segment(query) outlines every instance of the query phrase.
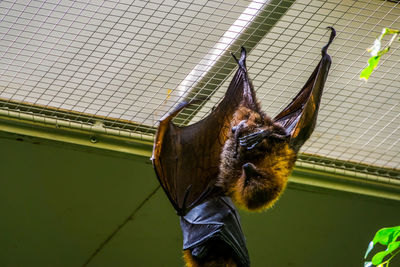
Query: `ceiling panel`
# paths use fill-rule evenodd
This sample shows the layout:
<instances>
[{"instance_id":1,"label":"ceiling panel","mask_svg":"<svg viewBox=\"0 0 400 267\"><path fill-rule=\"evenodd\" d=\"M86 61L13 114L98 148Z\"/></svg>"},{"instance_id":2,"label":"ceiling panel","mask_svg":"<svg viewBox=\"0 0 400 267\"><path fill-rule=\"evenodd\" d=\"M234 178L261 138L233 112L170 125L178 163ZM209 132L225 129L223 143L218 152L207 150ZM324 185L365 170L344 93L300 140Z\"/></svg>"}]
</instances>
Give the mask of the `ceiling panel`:
<instances>
[{"instance_id":1,"label":"ceiling panel","mask_svg":"<svg viewBox=\"0 0 400 267\"><path fill-rule=\"evenodd\" d=\"M0 97L28 103L135 122L142 124L153 125L158 117L162 115L159 109L169 91L175 89L197 63L218 40L247 6L246 1L237 1L234 5L218 1L192 1L100 1L33 1L27 2L1 1L0 6L3 15L0 23L2 39L0 50L2 61L0 67Z\"/></svg>"},{"instance_id":2,"label":"ceiling panel","mask_svg":"<svg viewBox=\"0 0 400 267\"><path fill-rule=\"evenodd\" d=\"M319 60L321 48L329 37L325 26L334 26L339 34L328 51L333 59L332 69L327 81L319 115L318 125L313 135L303 148L301 160L335 167L352 168L399 179L400 153L400 81L399 77L400 57L399 43L394 43L389 55L383 57L378 68L366 84L357 78L369 59L366 50L384 27L400 29L400 5L394 2L365 0L319 1L314 0L248 1L123 1L32 1L26 2L0 1L0 37L0 87L1 109L54 117L59 120L74 119L64 114L69 112L76 117L86 118L95 127L96 121L123 131L152 136L159 118L185 97L203 98L201 88L209 88L214 82L214 89L207 91L207 96L212 95L204 105L192 107L187 120L177 122L182 125L201 119L221 100L236 64L226 54L227 49L235 53L237 48L230 45L237 39L253 48L248 58L249 72L264 110L273 117L286 105L306 81ZM269 27L263 36L250 35L245 30ZM267 19L280 18L276 24L271 24ZM210 68L221 61L226 62L218 68ZM194 87L199 93L190 95ZM212 78L204 80L205 74Z\"/></svg>"}]
</instances>

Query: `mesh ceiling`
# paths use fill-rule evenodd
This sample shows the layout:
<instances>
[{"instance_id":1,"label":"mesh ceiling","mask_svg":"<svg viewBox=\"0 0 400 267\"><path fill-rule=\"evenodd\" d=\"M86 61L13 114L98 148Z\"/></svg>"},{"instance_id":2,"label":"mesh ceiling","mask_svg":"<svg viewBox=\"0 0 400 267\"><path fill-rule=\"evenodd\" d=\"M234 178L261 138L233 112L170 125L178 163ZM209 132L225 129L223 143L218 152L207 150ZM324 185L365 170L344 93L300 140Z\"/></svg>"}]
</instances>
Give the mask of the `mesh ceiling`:
<instances>
[{"instance_id":1,"label":"mesh ceiling","mask_svg":"<svg viewBox=\"0 0 400 267\"><path fill-rule=\"evenodd\" d=\"M304 84L320 59L320 50L329 37L327 26L334 26L339 34L329 50L333 63L325 88L318 119L318 124L310 140L303 146L300 161L321 165L355 170L388 177L393 181L399 181L400 157L400 104L400 44L395 42L389 54L381 59L380 65L366 84L358 79L360 71L367 65L368 55L366 51L385 26L400 30L400 5L396 1L348 0L338 1L290 0L262 1L86 1L0 1L0 37L0 108L6 115L15 112L53 118L59 121L84 124L116 130L117 134L153 135L159 118L184 98L211 96L206 102L189 110L190 115L176 121L182 125L202 119L221 99L236 67L228 52L235 52L242 43L251 50L247 64L259 99L269 115L274 116L291 100Z\"/></svg>"}]
</instances>

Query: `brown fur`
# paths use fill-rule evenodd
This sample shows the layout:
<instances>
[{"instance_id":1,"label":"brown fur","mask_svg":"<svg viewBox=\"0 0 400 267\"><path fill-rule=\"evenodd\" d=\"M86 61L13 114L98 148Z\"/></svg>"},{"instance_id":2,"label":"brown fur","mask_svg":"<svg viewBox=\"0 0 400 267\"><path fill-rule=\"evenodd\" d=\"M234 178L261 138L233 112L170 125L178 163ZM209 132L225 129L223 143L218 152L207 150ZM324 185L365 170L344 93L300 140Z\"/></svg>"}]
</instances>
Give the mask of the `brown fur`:
<instances>
[{"instance_id":1,"label":"brown fur","mask_svg":"<svg viewBox=\"0 0 400 267\"><path fill-rule=\"evenodd\" d=\"M264 209L272 206L282 193L286 187L287 181L296 160L296 153L291 149L286 141L269 138L265 138L259 145L250 150L237 144L236 135L240 137L262 130L267 129L273 132L280 133L284 131L280 125L273 123L269 117L262 113L256 112L242 105L235 113L231 126L237 126L240 122L245 121L238 133L232 133L226 142L221 155L220 172L217 182L217 186L221 187L227 195L231 197L236 204L243 208L254 211ZM243 167L247 162L254 171L251 177L247 177Z\"/></svg>"}]
</instances>

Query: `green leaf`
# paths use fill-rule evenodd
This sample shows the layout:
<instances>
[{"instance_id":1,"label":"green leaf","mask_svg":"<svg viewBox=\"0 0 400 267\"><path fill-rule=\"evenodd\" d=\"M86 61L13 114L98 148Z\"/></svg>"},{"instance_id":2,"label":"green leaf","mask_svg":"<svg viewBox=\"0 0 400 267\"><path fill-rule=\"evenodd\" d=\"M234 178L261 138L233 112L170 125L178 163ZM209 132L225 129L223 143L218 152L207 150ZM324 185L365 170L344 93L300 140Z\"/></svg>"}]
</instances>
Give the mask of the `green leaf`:
<instances>
[{"instance_id":1,"label":"green leaf","mask_svg":"<svg viewBox=\"0 0 400 267\"><path fill-rule=\"evenodd\" d=\"M361 71L360 75L360 79L368 80L373 71L377 66L379 62L381 55L377 55L377 56L370 57L370 58L368 61L368 66Z\"/></svg>"},{"instance_id":2,"label":"green leaf","mask_svg":"<svg viewBox=\"0 0 400 267\"><path fill-rule=\"evenodd\" d=\"M387 250L380 252L376 253L374 257L372 258L372 262L374 265L378 265L381 264L385 257L390 254L398 248L400 247L400 241L396 242L394 242L390 244L389 245L387 249Z\"/></svg>"},{"instance_id":3,"label":"green leaf","mask_svg":"<svg viewBox=\"0 0 400 267\"><path fill-rule=\"evenodd\" d=\"M396 241L400 236L400 230L396 231L395 230L393 237L393 241Z\"/></svg>"},{"instance_id":4,"label":"green leaf","mask_svg":"<svg viewBox=\"0 0 400 267\"><path fill-rule=\"evenodd\" d=\"M380 229L376 234L373 239L373 242L374 244L379 243L386 246L390 243L396 240L400 235L400 226L395 226L397 227L384 228Z\"/></svg>"},{"instance_id":5,"label":"green leaf","mask_svg":"<svg viewBox=\"0 0 400 267\"><path fill-rule=\"evenodd\" d=\"M387 251L382 251L377 253L376 253L374 257L373 256L372 261L373 265L377 265L381 264L384 258L388 253Z\"/></svg>"},{"instance_id":6,"label":"green leaf","mask_svg":"<svg viewBox=\"0 0 400 267\"><path fill-rule=\"evenodd\" d=\"M387 28L383 28L381 35L376 39L375 38L373 46L367 49L371 56L368 61L368 66L361 71L360 75L360 79L368 80L373 71L377 66L381 56L388 52L392 43L396 38L399 35L400 31L398 30L391 29ZM391 39L387 45L384 49L381 49L382 45L382 41L383 37L388 34L393 35Z\"/></svg>"},{"instance_id":7,"label":"green leaf","mask_svg":"<svg viewBox=\"0 0 400 267\"><path fill-rule=\"evenodd\" d=\"M400 33L400 31L398 30L393 29L385 28L386 33L389 34L396 34Z\"/></svg>"},{"instance_id":8,"label":"green leaf","mask_svg":"<svg viewBox=\"0 0 400 267\"><path fill-rule=\"evenodd\" d=\"M393 242L389 244L387 251L390 253L394 252L396 249L400 247L400 241L396 241L398 242Z\"/></svg>"},{"instance_id":9,"label":"green leaf","mask_svg":"<svg viewBox=\"0 0 400 267\"><path fill-rule=\"evenodd\" d=\"M373 265L378 266L376 265L381 265L387 255L392 254L392 252L397 251L394 255L399 252L400 244L400 226L393 227L383 228L376 233L373 239L369 244L366 252L365 257L366 258L373 248L375 244L379 243L382 245L387 246L387 250L379 252L375 254L370 262L369 261L364 263L364 267L369 267Z\"/></svg>"}]
</instances>

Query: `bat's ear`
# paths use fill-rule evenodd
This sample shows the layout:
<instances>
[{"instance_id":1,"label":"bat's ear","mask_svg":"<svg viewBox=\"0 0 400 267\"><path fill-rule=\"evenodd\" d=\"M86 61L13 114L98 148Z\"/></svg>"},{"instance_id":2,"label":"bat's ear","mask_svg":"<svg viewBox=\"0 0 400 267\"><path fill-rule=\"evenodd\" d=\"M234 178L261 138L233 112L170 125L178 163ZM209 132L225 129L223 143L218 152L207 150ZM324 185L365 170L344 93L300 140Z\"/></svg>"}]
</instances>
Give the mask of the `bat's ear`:
<instances>
[{"instance_id":1,"label":"bat's ear","mask_svg":"<svg viewBox=\"0 0 400 267\"><path fill-rule=\"evenodd\" d=\"M283 126L290 137L290 146L297 152L300 148L311 135L315 127L323 89L331 64L331 57L326 53L329 46L333 40L337 32L331 27L327 27L331 29L331 33L329 41L322 49L322 58L305 85L289 105L278 114L273 120Z\"/></svg>"}]
</instances>

